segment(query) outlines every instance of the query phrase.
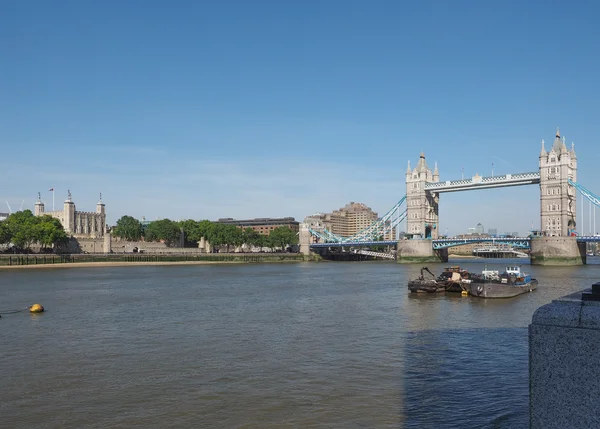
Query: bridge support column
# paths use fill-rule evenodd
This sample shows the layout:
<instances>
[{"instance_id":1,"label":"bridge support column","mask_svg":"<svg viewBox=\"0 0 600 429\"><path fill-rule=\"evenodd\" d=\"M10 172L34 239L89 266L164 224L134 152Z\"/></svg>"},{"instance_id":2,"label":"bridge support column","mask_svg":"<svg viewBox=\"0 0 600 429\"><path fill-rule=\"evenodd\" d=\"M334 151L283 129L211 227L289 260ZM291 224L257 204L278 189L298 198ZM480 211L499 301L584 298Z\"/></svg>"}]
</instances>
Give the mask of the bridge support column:
<instances>
[{"instance_id":1,"label":"bridge support column","mask_svg":"<svg viewBox=\"0 0 600 429\"><path fill-rule=\"evenodd\" d=\"M586 264L586 244L577 242L576 237L531 237L531 248L530 257L532 265L579 265Z\"/></svg>"},{"instance_id":2,"label":"bridge support column","mask_svg":"<svg viewBox=\"0 0 600 429\"><path fill-rule=\"evenodd\" d=\"M416 263L439 262L448 262L448 250L446 249L434 250L432 240L416 239L409 240L400 240L397 245L397 263Z\"/></svg>"},{"instance_id":3,"label":"bridge support column","mask_svg":"<svg viewBox=\"0 0 600 429\"><path fill-rule=\"evenodd\" d=\"M299 229L299 241L300 253L306 256L310 254L311 235L307 225L302 222Z\"/></svg>"}]
</instances>

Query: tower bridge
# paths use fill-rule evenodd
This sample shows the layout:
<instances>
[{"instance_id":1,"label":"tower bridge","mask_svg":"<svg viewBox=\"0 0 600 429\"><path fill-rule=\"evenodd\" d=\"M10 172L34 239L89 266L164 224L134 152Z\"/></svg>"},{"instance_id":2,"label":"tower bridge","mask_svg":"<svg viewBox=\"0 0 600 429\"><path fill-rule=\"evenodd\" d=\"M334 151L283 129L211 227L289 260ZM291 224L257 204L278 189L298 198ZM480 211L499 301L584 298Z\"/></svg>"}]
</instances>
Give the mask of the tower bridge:
<instances>
[{"instance_id":1,"label":"tower bridge","mask_svg":"<svg viewBox=\"0 0 600 429\"><path fill-rule=\"evenodd\" d=\"M596 206L600 206L600 199L577 181L577 157L573 144L568 149L565 140L557 129L554 141L548 152L542 139L537 171L484 177L477 175L466 179L441 181L437 163L432 170L427 164L423 152L414 168L409 163L405 174L406 194L386 215L352 237L340 237L326 230L320 231L310 230L307 225L301 226L300 238L303 252L331 247L353 247L381 245L389 245L390 241L383 242L380 238L390 231L396 231L397 261L405 262L447 261L448 248L470 242L485 242L493 239L439 239L439 213L440 193L529 185L540 185L540 218L541 236L509 239L494 239L497 243L509 243L516 247L530 249L532 264L585 264L585 242L600 241L598 237L577 237L576 228L576 197L578 192ZM406 236L401 239L398 233L400 224L406 220Z\"/></svg>"}]
</instances>

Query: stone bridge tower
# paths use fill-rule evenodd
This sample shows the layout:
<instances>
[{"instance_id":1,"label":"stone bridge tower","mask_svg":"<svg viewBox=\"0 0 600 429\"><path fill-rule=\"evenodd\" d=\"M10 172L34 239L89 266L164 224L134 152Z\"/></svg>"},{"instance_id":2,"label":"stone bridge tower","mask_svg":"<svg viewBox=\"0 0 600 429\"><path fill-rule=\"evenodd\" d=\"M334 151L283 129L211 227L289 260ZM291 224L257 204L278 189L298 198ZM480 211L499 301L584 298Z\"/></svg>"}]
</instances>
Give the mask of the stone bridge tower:
<instances>
[{"instance_id":1,"label":"stone bridge tower","mask_svg":"<svg viewBox=\"0 0 600 429\"><path fill-rule=\"evenodd\" d=\"M568 184L568 178L576 183L577 160L573 144L570 150L566 146L564 136L561 141L560 133L557 128L555 139L550 151L546 152L543 139L539 161L540 183L540 199L541 229L544 235L565 237L573 234L576 229L576 189Z\"/></svg>"},{"instance_id":2,"label":"stone bridge tower","mask_svg":"<svg viewBox=\"0 0 600 429\"><path fill-rule=\"evenodd\" d=\"M406 179L407 229L406 233L416 237L414 238L434 239L438 238L438 226L439 217L438 212L439 194L426 191L424 186L429 182L439 182L439 175L436 163L433 173L426 163L424 154L422 152L417 165L412 171L409 162L406 174Z\"/></svg>"}]
</instances>

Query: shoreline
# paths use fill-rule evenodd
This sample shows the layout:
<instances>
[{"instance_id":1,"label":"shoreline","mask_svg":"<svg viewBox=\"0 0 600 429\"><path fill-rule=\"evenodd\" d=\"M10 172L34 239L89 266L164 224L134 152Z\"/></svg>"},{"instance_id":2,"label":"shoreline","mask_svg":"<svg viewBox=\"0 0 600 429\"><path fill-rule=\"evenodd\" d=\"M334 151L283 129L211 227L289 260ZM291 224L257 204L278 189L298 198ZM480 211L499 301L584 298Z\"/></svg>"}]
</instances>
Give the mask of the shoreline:
<instances>
[{"instance_id":1,"label":"shoreline","mask_svg":"<svg viewBox=\"0 0 600 429\"><path fill-rule=\"evenodd\" d=\"M74 262L47 264L11 265L0 265L0 271L5 270L36 269L87 268L91 268L96 267L100 268L113 267L144 266L167 266L180 265L184 266L195 265L213 265L226 264L231 265L277 263L292 263L307 262L302 260L290 260L250 262L244 261L205 261L160 261L128 262L119 261L79 262Z\"/></svg>"}]
</instances>

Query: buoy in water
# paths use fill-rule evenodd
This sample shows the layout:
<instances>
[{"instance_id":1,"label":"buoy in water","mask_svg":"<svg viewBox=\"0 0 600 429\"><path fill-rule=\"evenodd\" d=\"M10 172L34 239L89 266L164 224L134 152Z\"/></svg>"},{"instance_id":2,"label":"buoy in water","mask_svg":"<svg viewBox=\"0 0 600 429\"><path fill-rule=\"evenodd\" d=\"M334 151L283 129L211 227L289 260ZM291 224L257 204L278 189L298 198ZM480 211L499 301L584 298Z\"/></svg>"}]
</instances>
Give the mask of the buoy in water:
<instances>
[{"instance_id":1,"label":"buoy in water","mask_svg":"<svg viewBox=\"0 0 600 429\"><path fill-rule=\"evenodd\" d=\"M30 313L40 313L44 311L44 307L40 304L33 304L29 309Z\"/></svg>"},{"instance_id":2,"label":"buoy in water","mask_svg":"<svg viewBox=\"0 0 600 429\"><path fill-rule=\"evenodd\" d=\"M464 290L462 291L461 292L461 296L468 296L468 291Z\"/></svg>"}]
</instances>

